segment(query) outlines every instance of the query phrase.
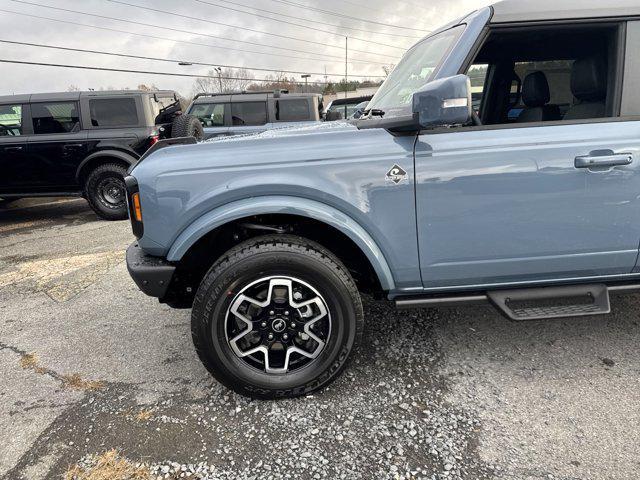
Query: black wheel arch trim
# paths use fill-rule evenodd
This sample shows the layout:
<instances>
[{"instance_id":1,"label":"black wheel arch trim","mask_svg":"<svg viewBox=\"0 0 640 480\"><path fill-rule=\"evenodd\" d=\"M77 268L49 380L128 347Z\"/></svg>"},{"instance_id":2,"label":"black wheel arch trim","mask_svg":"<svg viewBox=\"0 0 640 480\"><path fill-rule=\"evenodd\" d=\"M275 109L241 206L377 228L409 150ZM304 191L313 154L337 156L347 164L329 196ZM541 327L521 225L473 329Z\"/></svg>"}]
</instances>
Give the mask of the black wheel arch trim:
<instances>
[{"instance_id":1,"label":"black wheel arch trim","mask_svg":"<svg viewBox=\"0 0 640 480\"><path fill-rule=\"evenodd\" d=\"M99 150L94 152L89 155L81 162L76 171L76 180L79 181L84 168L88 163L97 158L114 159L125 162L129 166L134 164L139 160L134 154L112 149L106 149L104 150Z\"/></svg>"}]
</instances>

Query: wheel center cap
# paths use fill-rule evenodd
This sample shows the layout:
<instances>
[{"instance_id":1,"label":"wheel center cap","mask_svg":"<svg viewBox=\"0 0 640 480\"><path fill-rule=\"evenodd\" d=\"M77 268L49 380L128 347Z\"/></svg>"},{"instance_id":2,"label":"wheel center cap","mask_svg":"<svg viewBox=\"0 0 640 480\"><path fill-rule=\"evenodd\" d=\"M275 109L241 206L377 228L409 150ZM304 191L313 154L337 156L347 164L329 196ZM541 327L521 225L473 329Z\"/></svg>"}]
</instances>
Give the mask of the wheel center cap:
<instances>
[{"instance_id":1,"label":"wheel center cap","mask_svg":"<svg viewBox=\"0 0 640 480\"><path fill-rule=\"evenodd\" d=\"M280 318L276 318L278 319L273 320L272 325L271 324L273 331L279 333L283 332L286 328L287 324L286 323L283 319Z\"/></svg>"}]
</instances>

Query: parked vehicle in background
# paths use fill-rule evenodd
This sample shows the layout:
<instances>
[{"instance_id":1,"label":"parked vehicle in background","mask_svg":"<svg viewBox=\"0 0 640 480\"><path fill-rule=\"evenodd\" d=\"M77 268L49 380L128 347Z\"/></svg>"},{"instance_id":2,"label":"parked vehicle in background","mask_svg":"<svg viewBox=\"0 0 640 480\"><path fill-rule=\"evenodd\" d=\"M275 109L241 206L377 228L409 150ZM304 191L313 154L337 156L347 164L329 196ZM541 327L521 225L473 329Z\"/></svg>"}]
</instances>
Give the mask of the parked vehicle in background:
<instances>
[{"instance_id":1,"label":"parked vehicle in background","mask_svg":"<svg viewBox=\"0 0 640 480\"><path fill-rule=\"evenodd\" d=\"M353 113L349 118L349 119L354 120L358 119L364 115L366 110L369 103L369 101L364 101L356 106Z\"/></svg>"},{"instance_id":2,"label":"parked vehicle in background","mask_svg":"<svg viewBox=\"0 0 640 480\"><path fill-rule=\"evenodd\" d=\"M174 306L192 306L192 336L201 361L221 382L243 394L264 398L303 395L326 385L340 374L361 334L364 321L360 291L391 300L399 309L481 303L493 305L514 322L610 313L610 294L640 290L640 95L640 3L625 0L537 1L505 0L433 32L407 52L367 106L369 114L359 120L212 144L170 146L152 154L133 168L126 184L135 206L131 222L138 240L128 249L127 262L132 276L142 291ZM471 70L487 72L473 111Z\"/></svg>"},{"instance_id":3,"label":"parked vehicle in background","mask_svg":"<svg viewBox=\"0 0 640 480\"><path fill-rule=\"evenodd\" d=\"M286 90L265 92L247 92L216 94L203 93L196 95L192 103L187 109L187 113L200 119L203 126L206 138L258 133L268 130L306 123L311 124L320 122L323 105L321 94L290 93Z\"/></svg>"},{"instance_id":4,"label":"parked vehicle in background","mask_svg":"<svg viewBox=\"0 0 640 480\"><path fill-rule=\"evenodd\" d=\"M100 92L74 92L5 96L0 97L0 198L5 199L39 196L84 196L97 214L106 220L122 220L128 218L123 177L127 170L150 147L160 139L191 136L202 139L202 128L198 119L182 114L177 94L172 91L104 91Z\"/></svg>"},{"instance_id":5,"label":"parked vehicle in background","mask_svg":"<svg viewBox=\"0 0 640 480\"><path fill-rule=\"evenodd\" d=\"M324 119L327 121L331 121L343 119L349 119L354 114L361 103L368 102L372 99L372 96L358 96L360 97L340 98L334 100L328 104L324 113Z\"/></svg>"}]
</instances>

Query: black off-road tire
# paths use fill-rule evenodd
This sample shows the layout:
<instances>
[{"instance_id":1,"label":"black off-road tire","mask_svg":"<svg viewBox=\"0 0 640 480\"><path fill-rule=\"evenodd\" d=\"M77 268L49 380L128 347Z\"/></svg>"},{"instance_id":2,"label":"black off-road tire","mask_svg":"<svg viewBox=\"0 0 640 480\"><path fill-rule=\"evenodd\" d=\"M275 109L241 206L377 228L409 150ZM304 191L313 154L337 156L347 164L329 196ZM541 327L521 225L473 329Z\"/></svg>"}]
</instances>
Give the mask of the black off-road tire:
<instances>
[{"instance_id":1,"label":"black off-road tire","mask_svg":"<svg viewBox=\"0 0 640 480\"><path fill-rule=\"evenodd\" d=\"M195 137L197 141L202 141L204 138L204 130L202 124L198 118L194 116L186 114L183 114L176 117L172 123L171 134L171 138L190 137Z\"/></svg>"},{"instance_id":2,"label":"black off-road tire","mask_svg":"<svg viewBox=\"0 0 640 480\"><path fill-rule=\"evenodd\" d=\"M117 164L104 164L97 167L89 173L85 183L85 190L84 195L92 209L100 218L111 221L124 220L128 219L128 212L126 202L126 192L124 180L127 171L124 166ZM104 190L107 187L112 187L119 190L119 196L113 198L122 200L118 202L110 201Z\"/></svg>"},{"instance_id":3,"label":"black off-road tire","mask_svg":"<svg viewBox=\"0 0 640 480\"><path fill-rule=\"evenodd\" d=\"M230 250L212 266L201 282L194 301L192 313L192 336L196 351L207 370L221 383L240 394L254 398L270 399L301 396L325 387L339 376L347 364L350 355L361 339L363 327L363 310L360 296L352 277L340 260L319 244L303 238L290 235L270 235L249 240ZM331 320L331 333L324 348L318 357L300 369L281 374L267 373L245 362L234 353L227 340L225 322L227 311L237 293L244 287L261 278L291 276L312 285L326 301Z\"/></svg>"}]
</instances>

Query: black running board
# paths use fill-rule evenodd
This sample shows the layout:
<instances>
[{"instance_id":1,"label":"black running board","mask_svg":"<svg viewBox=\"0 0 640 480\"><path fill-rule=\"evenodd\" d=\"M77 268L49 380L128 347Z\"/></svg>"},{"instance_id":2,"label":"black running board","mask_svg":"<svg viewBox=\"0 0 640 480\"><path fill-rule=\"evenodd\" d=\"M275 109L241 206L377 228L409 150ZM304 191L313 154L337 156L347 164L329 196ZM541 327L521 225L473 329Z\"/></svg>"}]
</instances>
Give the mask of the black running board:
<instances>
[{"instance_id":1,"label":"black running board","mask_svg":"<svg viewBox=\"0 0 640 480\"><path fill-rule=\"evenodd\" d=\"M518 290L509 290L489 292L488 297L492 303L510 319L519 321L564 318L580 316L609 314L611 310L607 285L598 284L596 285L587 285L552 287Z\"/></svg>"},{"instance_id":2,"label":"black running board","mask_svg":"<svg viewBox=\"0 0 640 480\"><path fill-rule=\"evenodd\" d=\"M396 299L395 304L398 309L405 309L486 304L491 304L511 320L518 321L541 320L607 314L611 311L609 293L628 293L640 290L640 284L631 284L627 283L610 285L600 284L593 284L500 290L471 295L435 296L426 296Z\"/></svg>"}]
</instances>

